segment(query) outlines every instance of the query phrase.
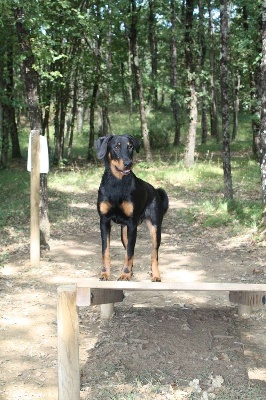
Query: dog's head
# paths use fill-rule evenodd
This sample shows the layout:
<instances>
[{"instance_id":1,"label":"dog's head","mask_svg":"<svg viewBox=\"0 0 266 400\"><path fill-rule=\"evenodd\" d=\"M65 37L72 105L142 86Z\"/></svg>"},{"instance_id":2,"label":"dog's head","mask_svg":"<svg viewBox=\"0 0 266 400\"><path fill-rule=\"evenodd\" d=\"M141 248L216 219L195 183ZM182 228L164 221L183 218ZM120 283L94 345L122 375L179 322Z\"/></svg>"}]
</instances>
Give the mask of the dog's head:
<instances>
[{"instance_id":1,"label":"dog's head","mask_svg":"<svg viewBox=\"0 0 266 400\"><path fill-rule=\"evenodd\" d=\"M101 137L96 141L96 145L97 155L99 159L105 159L105 161L110 167L113 173L116 177L121 178L125 175L129 175L131 171L133 164L133 151L139 152L140 146L140 141L130 135L108 135L110 136Z\"/></svg>"}]
</instances>

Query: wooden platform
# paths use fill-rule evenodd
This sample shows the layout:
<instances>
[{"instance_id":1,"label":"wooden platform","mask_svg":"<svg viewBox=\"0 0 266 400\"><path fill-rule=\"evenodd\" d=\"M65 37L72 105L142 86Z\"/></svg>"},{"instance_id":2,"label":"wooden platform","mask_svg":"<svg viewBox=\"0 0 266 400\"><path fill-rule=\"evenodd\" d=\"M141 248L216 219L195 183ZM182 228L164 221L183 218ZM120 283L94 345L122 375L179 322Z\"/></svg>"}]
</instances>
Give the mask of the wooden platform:
<instances>
[{"instance_id":1,"label":"wooden platform","mask_svg":"<svg viewBox=\"0 0 266 400\"><path fill-rule=\"evenodd\" d=\"M262 308L266 307L266 284L230 283L219 283L197 282L186 283L180 282L148 282L100 281L96 279L79 279L76 284L60 286L58 289L58 307L57 314L58 336L58 358L59 400L80 400L79 344L79 331L78 306L101 305L101 318L109 318L113 315L114 309L114 303L123 301L124 295L124 291L170 291L174 292L183 291L197 291L207 292L212 291L229 293L229 300L233 303L238 304L238 311L240 316L245 318L249 317L252 307Z\"/></svg>"}]
</instances>

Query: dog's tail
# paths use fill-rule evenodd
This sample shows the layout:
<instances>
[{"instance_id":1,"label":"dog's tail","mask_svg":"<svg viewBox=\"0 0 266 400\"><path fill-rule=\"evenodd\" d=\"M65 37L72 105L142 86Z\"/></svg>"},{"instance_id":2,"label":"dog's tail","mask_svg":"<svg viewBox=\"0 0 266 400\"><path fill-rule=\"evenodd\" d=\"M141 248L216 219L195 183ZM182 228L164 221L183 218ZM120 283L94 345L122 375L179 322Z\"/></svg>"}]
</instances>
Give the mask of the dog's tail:
<instances>
[{"instance_id":1,"label":"dog's tail","mask_svg":"<svg viewBox=\"0 0 266 400\"><path fill-rule=\"evenodd\" d=\"M157 191L162 202L163 206L163 210L164 214L166 213L169 207L169 201L168 196L164 189L160 188L158 188Z\"/></svg>"}]
</instances>

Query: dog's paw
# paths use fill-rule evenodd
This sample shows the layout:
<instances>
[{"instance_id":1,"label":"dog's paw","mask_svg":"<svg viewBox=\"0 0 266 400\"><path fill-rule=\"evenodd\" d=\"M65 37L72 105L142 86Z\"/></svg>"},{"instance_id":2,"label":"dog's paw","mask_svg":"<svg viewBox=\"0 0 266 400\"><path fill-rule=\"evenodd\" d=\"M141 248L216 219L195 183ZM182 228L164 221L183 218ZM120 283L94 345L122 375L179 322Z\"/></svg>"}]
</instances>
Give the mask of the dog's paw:
<instances>
[{"instance_id":1,"label":"dog's paw","mask_svg":"<svg viewBox=\"0 0 266 400\"><path fill-rule=\"evenodd\" d=\"M110 275L106 274L107 273L102 273L99 279L102 281L108 281L110 279Z\"/></svg>"},{"instance_id":2,"label":"dog's paw","mask_svg":"<svg viewBox=\"0 0 266 400\"><path fill-rule=\"evenodd\" d=\"M131 277L131 273L122 273L118 279L118 281L130 281Z\"/></svg>"},{"instance_id":3,"label":"dog's paw","mask_svg":"<svg viewBox=\"0 0 266 400\"><path fill-rule=\"evenodd\" d=\"M161 282L161 280L160 276L152 276L151 281L154 282Z\"/></svg>"}]
</instances>

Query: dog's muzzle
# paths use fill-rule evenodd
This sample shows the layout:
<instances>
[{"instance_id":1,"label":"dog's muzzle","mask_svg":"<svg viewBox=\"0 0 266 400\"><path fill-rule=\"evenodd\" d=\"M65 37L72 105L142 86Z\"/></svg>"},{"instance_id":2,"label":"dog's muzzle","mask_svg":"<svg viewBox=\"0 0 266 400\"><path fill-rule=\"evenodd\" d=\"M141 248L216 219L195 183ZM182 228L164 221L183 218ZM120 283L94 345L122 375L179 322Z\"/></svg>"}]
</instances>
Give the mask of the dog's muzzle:
<instances>
[{"instance_id":1,"label":"dog's muzzle","mask_svg":"<svg viewBox=\"0 0 266 400\"><path fill-rule=\"evenodd\" d=\"M123 175L129 175L131 171L131 169L126 168L122 170L120 169L116 166L117 167L115 167L117 171Z\"/></svg>"}]
</instances>

